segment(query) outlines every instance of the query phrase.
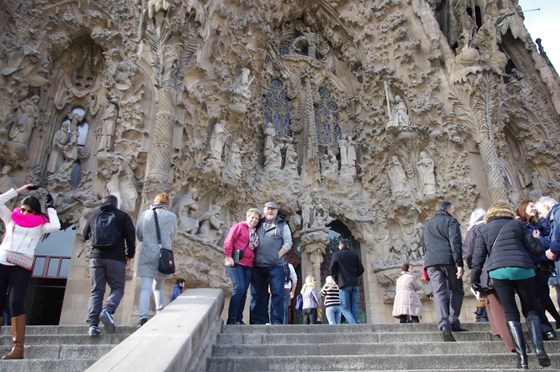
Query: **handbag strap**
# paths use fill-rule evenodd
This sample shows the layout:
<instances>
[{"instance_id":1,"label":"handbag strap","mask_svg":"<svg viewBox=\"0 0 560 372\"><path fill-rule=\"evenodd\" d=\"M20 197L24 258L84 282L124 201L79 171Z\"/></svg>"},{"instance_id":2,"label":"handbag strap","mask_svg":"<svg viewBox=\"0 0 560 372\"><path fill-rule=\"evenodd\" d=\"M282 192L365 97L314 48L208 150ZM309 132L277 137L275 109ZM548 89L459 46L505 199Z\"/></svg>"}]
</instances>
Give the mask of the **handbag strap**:
<instances>
[{"instance_id":1,"label":"handbag strap","mask_svg":"<svg viewBox=\"0 0 560 372\"><path fill-rule=\"evenodd\" d=\"M509 222L503 225L498 234L492 245L491 250L489 251L487 256L489 257L491 253L492 252L494 247L500 236L505 227L511 223L513 221L509 221Z\"/></svg>"},{"instance_id":2,"label":"handbag strap","mask_svg":"<svg viewBox=\"0 0 560 372\"><path fill-rule=\"evenodd\" d=\"M155 209L153 209L154 218L155 222L157 238L160 249L162 248L161 241L161 236L159 224L158 219L158 217Z\"/></svg>"}]
</instances>

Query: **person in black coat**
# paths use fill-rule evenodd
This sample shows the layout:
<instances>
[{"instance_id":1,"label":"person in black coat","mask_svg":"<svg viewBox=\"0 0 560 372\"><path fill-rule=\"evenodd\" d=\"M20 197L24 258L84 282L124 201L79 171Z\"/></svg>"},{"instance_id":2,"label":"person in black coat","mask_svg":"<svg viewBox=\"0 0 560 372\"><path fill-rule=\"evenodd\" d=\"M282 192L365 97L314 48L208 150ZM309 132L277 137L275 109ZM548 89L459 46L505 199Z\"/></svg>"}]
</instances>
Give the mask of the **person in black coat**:
<instances>
[{"instance_id":1,"label":"person in black coat","mask_svg":"<svg viewBox=\"0 0 560 372\"><path fill-rule=\"evenodd\" d=\"M442 201L437 204L435 215L424 225L422 238L423 258L426 269L430 278L430 283L434 293L434 305L438 327L442 333L443 341L456 341L451 332L466 331L461 327L459 319L464 295L462 276L464 272L462 253L462 240L459 222L453 216L455 209L451 201Z\"/></svg>"},{"instance_id":2,"label":"person in black coat","mask_svg":"<svg viewBox=\"0 0 560 372\"><path fill-rule=\"evenodd\" d=\"M481 290L480 278L485 261L486 269L505 311L508 328L514 343L518 359L517 368L528 369L528 360L526 350L526 345L520 321L520 316L515 299L515 292L520 297L522 309L540 366L550 366L550 360L544 348L541 330L541 323L536 310L535 268L527 252L537 256L543 255L545 249L522 222L515 220L515 214L509 202L501 200L493 203L485 217L486 224L481 226L476 238L471 275L471 285L476 292Z\"/></svg>"},{"instance_id":3,"label":"person in black coat","mask_svg":"<svg viewBox=\"0 0 560 372\"><path fill-rule=\"evenodd\" d=\"M339 243L339 251L333 255L330 267L331 276L332 276L339 288L339 294L342 313L349 324L356 324L358 319L358 298L359 292L358 283L358 279L365 271L359 256L349 248L349 242L343 238Z\"/></svg>"}]
</instances>

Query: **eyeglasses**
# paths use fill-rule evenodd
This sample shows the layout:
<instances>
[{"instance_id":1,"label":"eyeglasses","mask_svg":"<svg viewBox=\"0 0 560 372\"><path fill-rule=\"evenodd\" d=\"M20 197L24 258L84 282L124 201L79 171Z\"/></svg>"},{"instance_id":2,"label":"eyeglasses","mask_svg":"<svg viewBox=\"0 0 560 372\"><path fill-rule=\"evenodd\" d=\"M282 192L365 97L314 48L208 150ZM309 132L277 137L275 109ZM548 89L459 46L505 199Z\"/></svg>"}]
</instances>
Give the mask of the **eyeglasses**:
<instances>
[{"instance_id":1,"label":"eyeglasses","mask_svg":"<svg viewBox=\"0 0 560 372\"><path fill-rule=\"evenodd\" d=\"M28 209L24 207L20 207L21 214L22 213L29 214L33 214L33 210L32 209Z\"/></svg>"}]
</instances>

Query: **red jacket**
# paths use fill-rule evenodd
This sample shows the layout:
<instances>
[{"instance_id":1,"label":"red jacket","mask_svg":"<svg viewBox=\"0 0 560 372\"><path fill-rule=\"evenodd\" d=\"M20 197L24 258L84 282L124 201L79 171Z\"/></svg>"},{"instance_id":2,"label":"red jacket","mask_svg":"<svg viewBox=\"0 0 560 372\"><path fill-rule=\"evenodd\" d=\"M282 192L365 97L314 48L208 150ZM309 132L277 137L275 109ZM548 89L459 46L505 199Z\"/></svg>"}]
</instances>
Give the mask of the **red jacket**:
<instances>
[{"instance_id":1,"label":"red jacket","mask_svg":"<svg viewBox=\"0 0 560 372\"><path fill-rule=\"evenodd\" d=\"M253 267L253 263L255 255L254 250L249 247L250 235L249 231L249 227L246 221L243 221L233 225L230 229L226 238L224 242L224 250L226 257L231 258L234 249L244 250L243 258L238 263L243 266Z\"/></svg>"}]
</instances>

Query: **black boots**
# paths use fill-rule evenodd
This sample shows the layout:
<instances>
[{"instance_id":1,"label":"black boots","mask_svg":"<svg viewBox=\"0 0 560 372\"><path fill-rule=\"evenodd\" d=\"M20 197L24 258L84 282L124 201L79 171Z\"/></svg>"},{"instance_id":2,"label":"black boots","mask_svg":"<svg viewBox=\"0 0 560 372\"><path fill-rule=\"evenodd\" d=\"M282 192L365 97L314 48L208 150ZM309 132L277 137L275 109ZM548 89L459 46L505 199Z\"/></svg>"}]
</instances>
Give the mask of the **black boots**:
<instances>
[{"instance_id":1,"label":"black boots","mask_svg":"<svg viewBox=\"0 0 560 372\"><path fill-rule=\"evenodd\" d=\"M528 369L528 359L526 349L526 344L522 330L522 326L520 322L512 321L508 321L507 324L510 335L514 344L515 350L517 354L518 360L517 368Z\"/></svg>"},{"instance_id":2,"label":"black boots","mask_svg":"<svg viewBox=\"0 0 560 372\"><path fill-rule=\"evenodd\" d=\"M541 324L540 320L538 316L535 312L531 312L527 315L526 320L532 342L535 349L535 353L538 359L539 363L542 367L547 367L551 365L551 362L545 350L542 335ZM509 321L508 324L509 327Z\"/></svg>"}]
</instances>

